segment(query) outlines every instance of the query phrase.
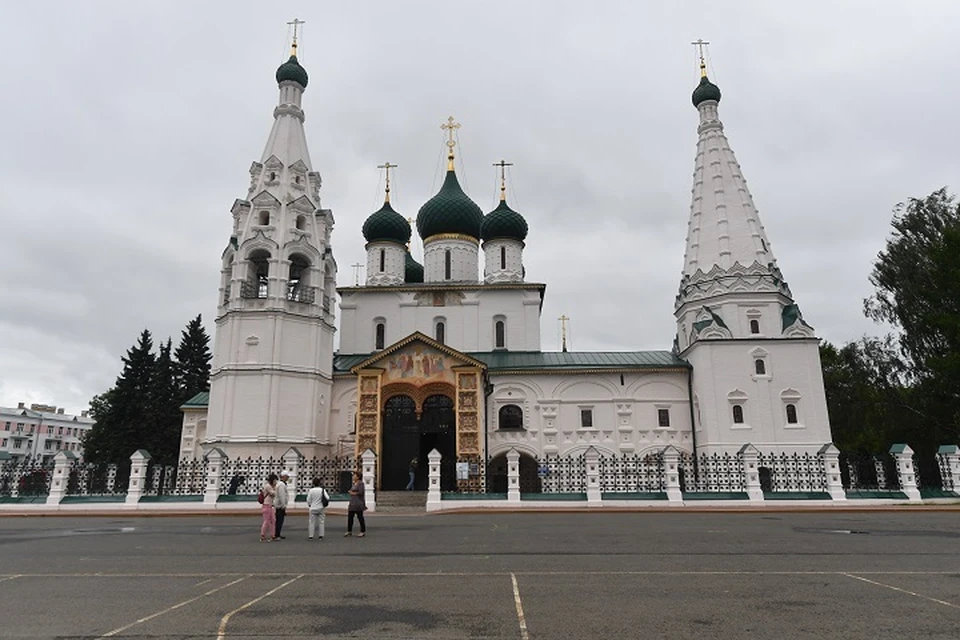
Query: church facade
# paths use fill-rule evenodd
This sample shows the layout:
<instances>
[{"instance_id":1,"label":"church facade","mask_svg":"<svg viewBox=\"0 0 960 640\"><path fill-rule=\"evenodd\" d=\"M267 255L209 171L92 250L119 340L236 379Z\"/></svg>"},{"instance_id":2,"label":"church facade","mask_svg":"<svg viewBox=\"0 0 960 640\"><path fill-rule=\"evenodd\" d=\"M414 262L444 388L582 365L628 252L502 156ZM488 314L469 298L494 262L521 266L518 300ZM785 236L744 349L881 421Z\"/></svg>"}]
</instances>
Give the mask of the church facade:
<instances>
[{"instance_id":1,"label":"church facade","mask_svg":"<svg viewBox=\"0 0 960 640\"><path fill-rule=\"evenodd\" d=\"M446 458L494 460L514 448L529 460L545 455L577 455L592 446L604 454L646 454L670 446L689 453L736 453L748 443L763 451L814 453L831 440L816 336L803 318L781 271L717 112L721 93L704 73L692 96L699 118L692 202L679 292L673 305L678 330L671 350L618 352L542 352L540 347L541 309L547 285L526 280L523 258L529 226L508 204L502 184L500 205L486 215L461 188L455 169L454 119L443 125L450 135L447 173L440 191L420 208L415 225L423 246L422 265L409 251L413 227L390 203L389 168L384 205L365 220L366 276L362 284L337 288L331 236L334 214L320 204L320 175L313 169L304 133L302 100L309 78L294 54L278 70L279 101L264 153L251 167L248 193L232 206L232 233L223 253L210 390L185 404L180 456L196 459L215 446L231 457L279 457L293 446L304 456L358 455L369 448L378 455L378 489L402 489L413 458L425 468L427 454L435 448Z\"/></svg>"}]
</instances>

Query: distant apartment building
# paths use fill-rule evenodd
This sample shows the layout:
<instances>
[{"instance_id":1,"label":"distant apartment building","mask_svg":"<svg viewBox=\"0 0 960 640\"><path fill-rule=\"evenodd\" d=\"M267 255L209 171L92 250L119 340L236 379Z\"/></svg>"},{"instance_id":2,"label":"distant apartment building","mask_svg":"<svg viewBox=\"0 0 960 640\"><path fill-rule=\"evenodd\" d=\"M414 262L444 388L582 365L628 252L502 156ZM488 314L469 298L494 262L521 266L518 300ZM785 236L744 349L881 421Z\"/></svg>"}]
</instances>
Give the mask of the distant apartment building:
<instances>
[{"instance_id":1,"label":"distant apartment building","mask_svg":"<svg viewBox=\"0 0 960 640\"><path fill-rule=\"evenodd\" d=\"M0 407L0 458L4 452L14 458L31 457L37 459L51 458L60 450L73 452L78 456L82 455L82 437L96 423L85 410L79 415L66 414L63 408L50 405L32 404L28 408L21 401L16 408Z\"/></svg>"}]
</instances>

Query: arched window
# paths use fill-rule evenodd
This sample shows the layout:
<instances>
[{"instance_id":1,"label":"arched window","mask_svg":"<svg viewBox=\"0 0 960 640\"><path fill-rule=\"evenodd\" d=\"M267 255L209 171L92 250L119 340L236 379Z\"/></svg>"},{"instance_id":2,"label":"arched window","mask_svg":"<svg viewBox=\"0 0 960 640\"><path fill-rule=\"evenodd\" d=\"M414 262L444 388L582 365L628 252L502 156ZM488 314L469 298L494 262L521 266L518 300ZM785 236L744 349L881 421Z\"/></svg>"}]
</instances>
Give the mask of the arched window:
<instances>
[{"instance_id":1,"label":"arched window","mask_svg":"<svg viewBox=\"0 0 960 640\"><path fill-rule=\"evenodd\" d=\"M296 222L296 228L299 230L305 230L306 224L306 216L302 215L298 215Z\"/></svg>"},{"instance_id":2,"label":"arched window","mask_svg":"<svg viewBox=\"0 0 960 640\"><path fill-rule=\"evenodd\" d=\"M505 348L505 322L502 320L497 320L495 323L495 348L500 349Z\"/></svg>"},{"instance_id":3,"label":"arched window","mask_svg":"<svg viewBox=\"0 0 960 640\"><path fill-rule=\"evenodd\" d=\"M792 404L786 404L786 415L788 424L798 424L798 417L796 405Z\"/></svg>"},{"instance_id":4,"label":"arched window","mask_svg":"<svg viewBox=\"0 0 960 640\"><path fill-rule=\"evenodd\" d=\"M294 255L290 257L290 263L287 286L287 299L292 301L309 303L313 301L307 283L307 278L309 266L309 261L304 257L300 255Z\"/></svg>"},{"instance_id":5,"label":"arched window","mask_svg":"<svg viewBox=\"0 0 960 640\"><path fill-rule=\"evenodd\" d=\"M271 172L270 174L269 181L272 182L276 180L276 174L275 172Z\"/></svg>"},{"instance_id":6,"label":"arched window","mask_svg":"<svg viewBox=\"0 0 960 640\"><path fill-rule=\"evenodd\" d=\"M375 350L383 350L385 343L385 323L381 322L377 322L375 329Z\"/></svg>"},{"instance_id":7,"label":"arched window","mask_svg":"<svg viewBox=\"0 0 960 640\"><path fill-rule=\"evenodd\" d=\"M511 404L502 406L499 410L498 415L498 429L503 430L523 430L523 413L521 407Z\"/></svg>"},{"instance_id":8,"label":"arched window","mask_svg":"<svg viewBox=\"0 0 960 640\"><path fill-rule=\"evenodd\" d=\"M450 249L445 250L445 279L450 280L452 277L452 257Z\"/></svg>"},{"instance_id":9,"label":"arched window","mask_svg":"<svg viewBox=\"0 0 960 640\"><path fill-rule=\"evenodd\" d=\"M435 337L436 341L442 344L445 344L445 322L440 321L435 324Z\"/></svg>"},{"instance_id":10,"label":"arched window","mask_svg":"<svg viewBox=\"0 0 960 640\"><path fill-rule=\"evenodd\" d=\"M271 254L265 250L259 249L251 252L247 258L248 266L248 275L241 287L241 297L248 298L266 298L268 294L269 272Z\"/></svg>"},{"instance_id":11,"label":"arched window","mask_svg":"<svg viewBox=\"0 0 960 640\"><path fill-rule=\"evenodd\" d=\"M737 404L732 406L733 422L736 424L744 424L744 416L743 409L742 405Z\"/></svg>"},{"instance_id":12,"label":"arched window","mask_svg":"<svg viewBox=\"0 0 960 640\"><path fill-rule=\"evenodd\" d=\"M385 249L381 248L379 252L379 271L382 272L385 270Z\"/></svg>"},{"instance_id":13,"label":"arched window","mask_svg":"<svg viewBox=\"0 0 960 640\"><path fill-rule=\"evenodd\" d=\"M759 334L760 332L759 321L756 319L751 319L749 323L750 329L751 334Z\"/></svg>"},{"instance_id":14,"label":"arched window","mask_svg":"<svg viewBox=\"0 0 960 640\"><path fill-rule=\"evenodd\" d=\"M270 221L270 212L266 210L261 210L258 215L258 224L262 226L269 225Z\"/></svg>"},{"instance_id":15,"label":"arched window","mask_svg":"<svg viewBox=\"0 0 960 640\"><path fill-rule=\"evenodd\" d=\"M506 269L506 247L501 245L500 250L500 255L501 269Z\"/></svg>"},{"instance_id":16,"label":"arched window","mask_svg":"<svg viewBox=\"0 0 960 640\"><path fill-rule=\"evenodd\" d=\"M755 359L755 371L756 375L766 375L766 370L765 363L763 359Z\"/></svg>"}]
</instances>

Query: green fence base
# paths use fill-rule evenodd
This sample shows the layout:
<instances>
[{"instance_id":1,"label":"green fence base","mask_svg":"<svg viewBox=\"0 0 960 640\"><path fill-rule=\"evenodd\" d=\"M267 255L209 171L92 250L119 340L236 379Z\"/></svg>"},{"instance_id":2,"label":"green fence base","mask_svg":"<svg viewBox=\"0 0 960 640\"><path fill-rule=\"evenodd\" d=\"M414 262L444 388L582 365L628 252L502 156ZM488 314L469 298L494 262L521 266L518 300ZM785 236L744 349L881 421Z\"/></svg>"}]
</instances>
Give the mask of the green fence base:
<instances>
[{"instance_id":1,"label":"green fence base","mask_svg":"<svg viewBox=\"0 0 960 640\"><path fill-rule=\"evenodd\" d=\"M441 494L441 500L462 500L466 501L477 500L507 500L507 494L503 493L490 493L486 494L480 493L467 493L445 492Z\"/></svg>"},{"instance_id":2,"label":"green fence base","mask_svg":"<svg viewBox=\"0 0 960 640\"><path fill-rule=\"evenodd\" d=\"M745 492L682 492L682 499L685 501L712 500L748 500L750 496Z\"/></svg>"},{"instance_id":3,"label":"green fence base","mask_svg":"<svg viewBox=\"0 0 960 640\"><path fill-rule=\"evenodd\" d=\"M602 500L640 500L663 501L668 499L666 492L602 492L601 495Z\"/></svg>"}]
</instances>

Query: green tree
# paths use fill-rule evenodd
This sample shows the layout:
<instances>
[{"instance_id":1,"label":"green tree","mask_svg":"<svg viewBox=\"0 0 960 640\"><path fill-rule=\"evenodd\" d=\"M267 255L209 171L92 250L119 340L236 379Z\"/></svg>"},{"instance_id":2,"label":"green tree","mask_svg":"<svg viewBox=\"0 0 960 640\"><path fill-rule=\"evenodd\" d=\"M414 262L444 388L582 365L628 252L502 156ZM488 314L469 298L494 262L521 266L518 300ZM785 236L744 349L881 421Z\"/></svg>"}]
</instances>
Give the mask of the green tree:
<instances>
[{"instance_id":1,"label":"green tree","mask_svg":"<svg viewBox=\"0 0 960 640\"><path fill-rule=\"evenodd\" d=\"M147 409L146 423L148 428L141 446L149 451L154 460L163 464L173 464L178 456L182 419L180 409L182 391L178 380L176 363L171 358L172 343L169 339L161 344L154 365L154 370L149 392L146 399Z\"/></svg>"},{"instance_id":2,"label":"green tree","mask_svg":"<svg viewBox=\"0 0 960 640\"><path fill-rule=\"evenodd\" d=\"M200 314L190 322L182 332L180 342L175 352L181 393L178 407L198 393L209 389L210 363L212 358L209 347L209 337L202 324Z\"/></svg>"}]
</instances>

